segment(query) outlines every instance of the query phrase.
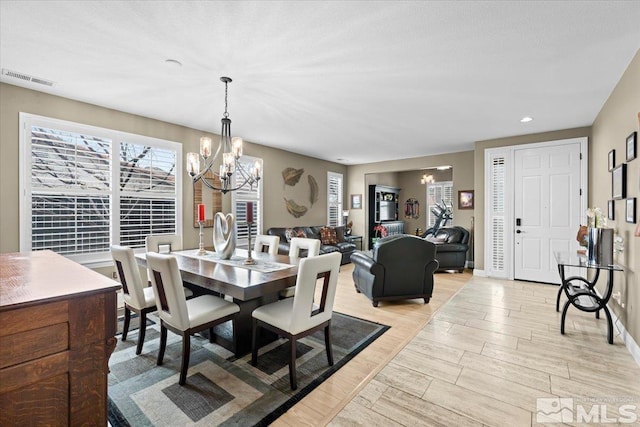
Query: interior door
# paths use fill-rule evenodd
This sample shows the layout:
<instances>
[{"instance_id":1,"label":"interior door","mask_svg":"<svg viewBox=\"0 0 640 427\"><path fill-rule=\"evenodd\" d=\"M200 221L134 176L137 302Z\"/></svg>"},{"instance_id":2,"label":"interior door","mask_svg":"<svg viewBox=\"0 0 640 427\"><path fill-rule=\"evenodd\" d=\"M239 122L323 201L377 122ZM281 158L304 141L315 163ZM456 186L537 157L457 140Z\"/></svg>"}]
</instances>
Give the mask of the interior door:
<instances>
[{"instance_id":1,"label":"interior door","mask_svg":"<svg viewBox=\"0 0 640 427\"><path fill-rule=\"evenodd\" d=\"M581 196L580 181L582 165L579 142L555 146L515 150L514 191L514 233L514 279L560 284L559 276L553 255L553 251L569 251L576 247L575 237L580 224Z\"/></svg>"}]
</instances>

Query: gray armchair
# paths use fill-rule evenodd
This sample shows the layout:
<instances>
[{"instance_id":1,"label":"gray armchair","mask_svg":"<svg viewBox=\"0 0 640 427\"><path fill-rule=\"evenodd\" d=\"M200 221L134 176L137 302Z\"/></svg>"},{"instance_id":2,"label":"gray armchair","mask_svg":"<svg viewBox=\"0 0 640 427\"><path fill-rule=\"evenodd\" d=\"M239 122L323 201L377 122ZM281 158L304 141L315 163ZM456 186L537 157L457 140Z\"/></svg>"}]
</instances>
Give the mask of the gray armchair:
<instances>
[{"instance_id":1,"label":"gray armchair","mask_svg":"<svg viewBox=\"0 0 640 427\"><path fill-rule=\"evenodd\" d=\"M434 244L417 236L407 235L393 235L378 240L374 246L372 256L360 251L354 252L351 256L351 260L355 267L353 273L354 284L357 292L362 293L372 300L373 306L377 307L379 301L388 300L423 298L425 303L428 303L433 291L433 274L438 268L438 262L435 258L436 249Z\"/></svg>"}]
</instances>

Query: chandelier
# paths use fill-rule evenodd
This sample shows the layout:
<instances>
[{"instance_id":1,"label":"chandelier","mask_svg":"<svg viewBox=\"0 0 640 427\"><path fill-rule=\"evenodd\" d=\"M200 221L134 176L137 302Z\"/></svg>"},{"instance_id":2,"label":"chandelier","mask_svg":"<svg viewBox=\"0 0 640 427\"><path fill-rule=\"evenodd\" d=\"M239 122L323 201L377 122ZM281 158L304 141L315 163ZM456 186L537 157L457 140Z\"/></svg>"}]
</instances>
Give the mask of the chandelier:
<instances>
[{"instance_id":1,"label":"chandelier","mask_svg":"<svg viewBox=\"0 0 640 427\"><path fill-rule=\"evenodd\" d=\"M232 82L232 78L226 77L219 78L225 85L225 108L223 116L221 137L215 154L211 157L212 149L212 139L208 137L201 137L200 142L200 154L192 152L187 153L187 171L194 183L200 181L211 189L220 191L224 194L230 191L235 191L248 185L252 188L260 180L262 171L262 161L258 160L248 169L240 160L243 153L243 139L238 137L231 137L230 126L232 122L229 118L227 97L228 93L228 83ZM217 171L213 166L219 159L222 154L222 161ZM241 178L236 179L236 185L232 186L232 177L234 173ZM215 180L210 178L211 174L220 181L220 185L216 184ZM200 168L200 156L204 162L204 167Z\"/></svg>"}]
</instances>

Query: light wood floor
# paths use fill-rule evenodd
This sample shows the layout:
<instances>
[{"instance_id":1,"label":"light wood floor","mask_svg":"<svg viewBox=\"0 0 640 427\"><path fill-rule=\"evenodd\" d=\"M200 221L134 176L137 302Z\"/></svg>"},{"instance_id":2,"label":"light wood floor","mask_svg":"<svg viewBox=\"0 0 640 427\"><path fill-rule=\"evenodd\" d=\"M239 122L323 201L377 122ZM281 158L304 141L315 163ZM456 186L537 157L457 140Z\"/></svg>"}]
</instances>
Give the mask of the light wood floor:
<instances>
[{"instance_id":1,"label":"light wood floor","mask_svg":"<svg viewBox=\"0 0 640 427\"><path fill-rule=\"evenodd\" d=\"M351 277L352 265L342 266L334 310L392 326L387 332L275 422L276 426L321 425L342 426L413 426L420 425L527 426L536 425L536 398L574 398L574 405L610 419L638 420L632 425L640 425L640 370L617 335L612 346L606 343L606 319L596 320L593 315L570 308L567 317L566 336L559 333L560 314L555 312L556 286L473 277L469 274L436 274L434 296L427 306L418 300L382 304L374 309L367 298L355 292ZM618 411L622 404L632 405L631 413ZM592 418L590 425L594 425L607 419Z\"/></svg>"}]
</instances>

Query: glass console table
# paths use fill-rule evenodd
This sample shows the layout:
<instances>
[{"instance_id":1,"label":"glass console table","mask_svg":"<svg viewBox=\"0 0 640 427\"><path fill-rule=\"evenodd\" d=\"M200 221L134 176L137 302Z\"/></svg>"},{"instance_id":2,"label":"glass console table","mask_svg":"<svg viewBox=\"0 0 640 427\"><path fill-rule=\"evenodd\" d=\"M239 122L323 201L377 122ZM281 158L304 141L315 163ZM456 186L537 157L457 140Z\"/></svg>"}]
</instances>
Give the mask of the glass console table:
<instances>
[{"instance_id":1,"label":"glass console table","mask_svg":"<svg viewBox=\"0 0 640 427\"><path fill-rule=\"evenodd\" d=\"M607 305L612 293L613 287L613 275L614 271L623 271L622 267L610 264L604 265L588 262L586 255L582 255L574 252L553 252L556 259L561 280L561 285L557 295L556 306L556 311L559 311L560 298L563 290L568 299L564 306L561 319L561 334L564 334L564 329L566 314L570 304L582 311L596 313L596 318L599 318L600 309L604 311L607 318L608 334L608 343L613 345L613 326L610 312ZM565 268L576 267L595 270L593 279L590 282L587 278L580 276L565 276ZM598 295L595 289L600 273L603 269L608 274L606 288L602 296Z\"/></svg>"}]
</instances>

